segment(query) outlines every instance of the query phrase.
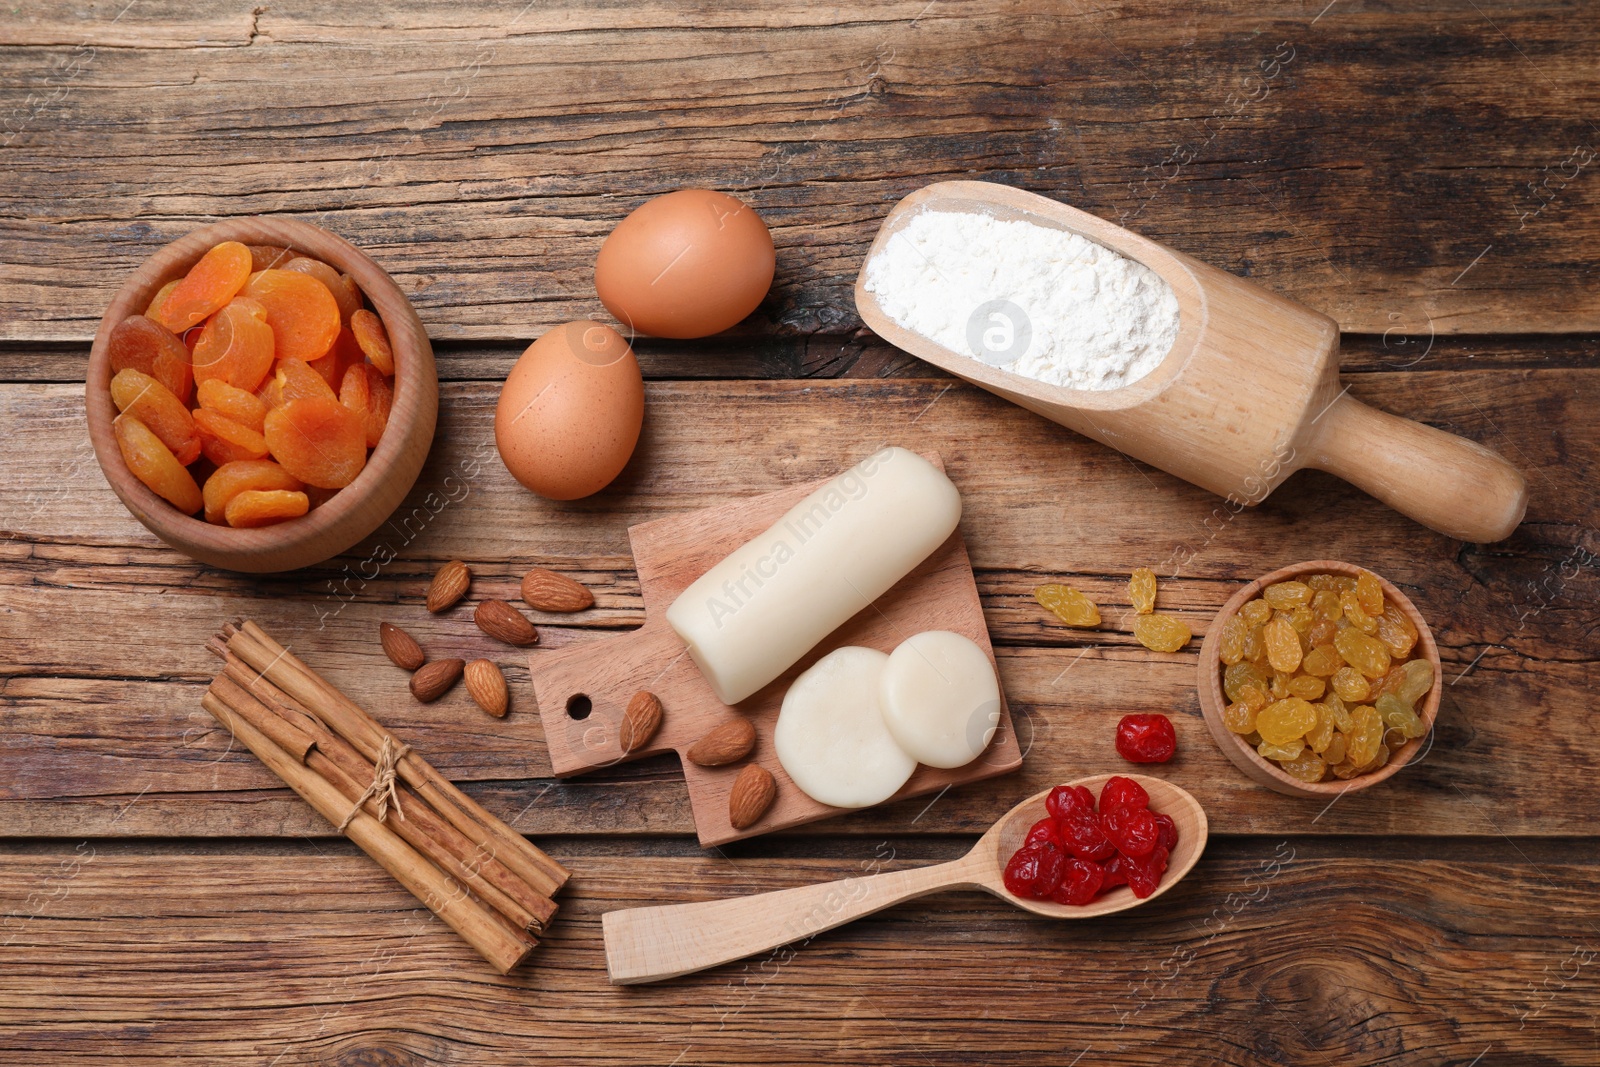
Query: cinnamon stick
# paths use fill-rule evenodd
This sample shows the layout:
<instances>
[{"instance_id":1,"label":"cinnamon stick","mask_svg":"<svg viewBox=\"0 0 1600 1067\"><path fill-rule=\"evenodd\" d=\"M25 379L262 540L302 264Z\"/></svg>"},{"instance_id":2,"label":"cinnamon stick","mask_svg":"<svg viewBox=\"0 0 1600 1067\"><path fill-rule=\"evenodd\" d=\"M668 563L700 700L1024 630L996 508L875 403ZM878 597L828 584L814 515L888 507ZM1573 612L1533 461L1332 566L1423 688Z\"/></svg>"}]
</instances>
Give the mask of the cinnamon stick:
<instances>
[{"instance_id":1,"label":"cinnamon stick","mask_svg":"<svg viewBox=\"0 0 1600 1067\"><path fill-rule=\"evenodd\" d=\"M401 837L463 883L521 929L539 935L557 911L557 905L523 881L480 846L448 824L414 792L403 791L402 809L389 824ZM224 657L224 674L213 683L213 689L231 707L260 728L259 716L269 718L305 732L316 745L306 764L333 784L352 802L363 794L376 770L354 748L322 725L286 693L252 671L244 662L224 648L211 650ZM377 806L367 801L369 813Z\"/></svg>"},{"instance_id":2,"label":"cinnamon stick","mask_svg":"<svg viewBox=\"0 0 1600 1067\"><path fill-rule=\"evenodd\" d=\"M363 811L356 813L346 829L345 834L462 937L503 975L523 960L536 943L530 935L514 929L404 841L383 823ZM334 825L344 818L348 803L335 787L283 749L244 716L231 710L216 693L209 691L202 696L202 706L276 774Z\"/></svg>"},{"instance_id":3,"label":"cinnamon stick","mask_svg":"<svg viewBox=\"0 0 1600 1067\"><path fill-rule=\"evenodd\" d=\"M369 760L376 760L386 730L361 708L250 621L245 621L238 628L225 627L226 645L248 665L290 695ZM567 870L460 791L417 753L409 753L398 764L403 781L428 799L435 809L467 837L485 844L486 850L546 897L553 896L570 876Z\"/></svg>"}]
</instances>

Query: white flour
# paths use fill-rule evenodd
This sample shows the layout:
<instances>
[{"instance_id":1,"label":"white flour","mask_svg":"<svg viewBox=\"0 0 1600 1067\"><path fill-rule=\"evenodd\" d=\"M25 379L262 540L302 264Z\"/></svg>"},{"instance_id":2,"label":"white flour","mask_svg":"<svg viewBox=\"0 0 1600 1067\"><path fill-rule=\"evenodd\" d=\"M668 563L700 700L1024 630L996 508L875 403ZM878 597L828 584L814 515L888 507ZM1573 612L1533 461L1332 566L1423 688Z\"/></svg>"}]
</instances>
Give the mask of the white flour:
<instances>
[{"instance_id":1,"label":"white flour","mask_svg":"<svg viewBox=\"0 0 1600 1067\"><path fill-rule=\"evenodd\" d=\"M865 284L895 323L956 352L1045 383L1087 390L1110 390L1135 382L1157 367L1171 348L1178 332L1179 308L1169 284L1151 269L1078 235L1021 221L1001 220L986 214L924 210L912 218L867 265Z\"/></svg>"}]
</instances>

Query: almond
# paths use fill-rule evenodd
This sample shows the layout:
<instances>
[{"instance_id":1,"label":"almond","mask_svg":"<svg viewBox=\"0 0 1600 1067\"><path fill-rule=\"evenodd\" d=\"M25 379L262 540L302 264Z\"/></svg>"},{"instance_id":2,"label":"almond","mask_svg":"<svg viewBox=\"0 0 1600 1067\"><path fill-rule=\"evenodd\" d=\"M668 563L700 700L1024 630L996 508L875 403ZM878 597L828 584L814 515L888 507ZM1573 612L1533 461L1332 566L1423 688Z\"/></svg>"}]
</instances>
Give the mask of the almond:
<instances>
[{"instance_id":1,"label":"almond","mask_svg":"<svg viewBox=\"0 0 1600 1067\"><path fill-rule=\"evenodd\" d=\"M733 784L729 797L729 815L731 824L735 829L742 830L754 824L765 814L775 800L777 790L774 775L758 764L748 764L739 773Z\"/></svg>"},{"instance_id":2,"label":"almond","mask_svg":"<svg viewBox=\"0 0 1600 1067\"><path fill-rule=\"evenodd\" d=\"M633 752L649 742L659 728L662 718L662 705L655 695L647 691L640 691L633 696L626 709L619 731L619 739L623 753Z\"/></svg>"},{"instance_id":3,"label":"almond","mask_svg":"<svg viewBox=\"0 0 1600 1067\"><path fill-rule=\"evenodd\" d=\"M418 643L402 629L387 622L381 622L379 627L380 643L387 657L397 666L409 671L415 671L426 662L425 654Z\"/></svg>"},{"instance_id":4,"label":"almond","mask_svg":"<svg viewBox=\"0 0 1600 1067\"><path fill-rule=\"evenodd\" d=\"M486 659L477 659L467 664L464 671L466 686L473 699L484 711L497 718L503 717L507 712L508 698L507 686L503 674L497 665Z\"/></svg>"},{"instance_id":5,"label":"almond","mask_svg":"<svg viewBox=\"0 0 1600 1067\"><path fill-rule=\"evenodd\" d=\"M594 600L592 593L585 587L569 577L544 569L533 569L522 579L520 594L529 607L539 611L555 613L568 613L580 611L593 606Z\"/></svg>"},{"instance_id":6,"label":"almond","mask_svg":"<svg viewBox=\"0 0 1600 1067\"><path fill-rule=\"evenodd\" d=\"M471 580L471 573L465 564L458 560L452 560L439 569L433 579L428 592L426 602L427 610L432 613L439 613L447 610L461 600L466 593Z\"/></svg>"},{"instance_id":7,"label":"almond","mask_svg":"<svg viewBox=\"0 0 1600 1067\"><path fill-rule=\"evenodd\" d=\"M687 750L686 755L690 761L700 766L709 767L726 765L744 758L753 749L756 739L756 730L750 720L745 718L734 718L720 725L705 735Z\"/></svg>"},{"instance_id":8,"label":"almond","mask_svg":"<svg viewBox=\"0 0 1600 1067\"><path fill-rule=\"evenodd\" d=\"M464 661L460 659L447 659L426 663L411 676L410 689L415 698L424 703L435 701L451 688L463 673Z\"/></svg>"},{"instance_id":9,"label":"almond","mask_svg":"<svg viewBox=\"0 0 1600 1067\"><path fill-rule=\"evenodd\" d=\"M485 600L479 604L473 617L479 628L492 637L509 644L521 647L537 644L538 635L534 626L519 612L507 602L500 600Z\"/></svg>"}]
</instances>

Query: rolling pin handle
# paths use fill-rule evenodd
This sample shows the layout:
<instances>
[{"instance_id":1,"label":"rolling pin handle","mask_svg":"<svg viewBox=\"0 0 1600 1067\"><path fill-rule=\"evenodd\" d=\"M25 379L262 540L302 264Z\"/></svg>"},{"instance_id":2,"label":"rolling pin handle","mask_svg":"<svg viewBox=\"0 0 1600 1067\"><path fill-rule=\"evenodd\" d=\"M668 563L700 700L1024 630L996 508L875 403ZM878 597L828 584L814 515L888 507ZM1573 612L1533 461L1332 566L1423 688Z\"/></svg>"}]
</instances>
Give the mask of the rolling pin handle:
<instances>
[{"instance_id":1,"label":"rolling pin handle","mask_svg":"<svg viewBox=\"0 0 1600 1067\"><path fill-rule=\"evenodd\" d=\"M1491 543L1508 537L1523 520L1527 503L1527 485L1523 474L1499 454L1475 442L1420 423L1379 411L1343 392L1313 424L1307 466L1327 471L1348 481L1402 513L1453 538L1472 543Z\"/></svg>"}]
</instances>

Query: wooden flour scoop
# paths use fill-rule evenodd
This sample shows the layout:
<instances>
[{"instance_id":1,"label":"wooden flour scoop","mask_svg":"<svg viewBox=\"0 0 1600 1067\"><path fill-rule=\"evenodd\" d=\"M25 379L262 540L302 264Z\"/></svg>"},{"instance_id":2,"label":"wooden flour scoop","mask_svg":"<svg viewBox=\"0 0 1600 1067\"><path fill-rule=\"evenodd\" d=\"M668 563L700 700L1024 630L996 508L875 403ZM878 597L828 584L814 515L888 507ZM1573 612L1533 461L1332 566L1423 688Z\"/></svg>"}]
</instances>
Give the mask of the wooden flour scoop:
<instances>
[{"instance_id":1,"label":"wooden flour scoop","mask_svg":"<svg viewBox=\"0 0 1600 1067\"><path fill-rule=\"evenodd\" d=\"M1526 484L1520 472L1495 452L1464 438L1371 408L1348 395L1339 380L1338 325L1327 316L1079 210L1029 192L984 182L956 181L932 184L902 199L886 218L867 256L868 263L914 215L924 210L983 213L1073 232L1145 265L1170 283L1180 307L1179 335L1166 359L1149 375L1121 389L1096 391L1059 387L1008 372L907 330L889 318L865 286L866 264L854 289L858 311L871 329L901 349L1087 436L1241 504L1257 504L1292 473L1305 466L1334 473L1425 525L1466 542L1493 542L1507 537L1521 521L1526 507Z\"/></svg>"}]
</instances>

